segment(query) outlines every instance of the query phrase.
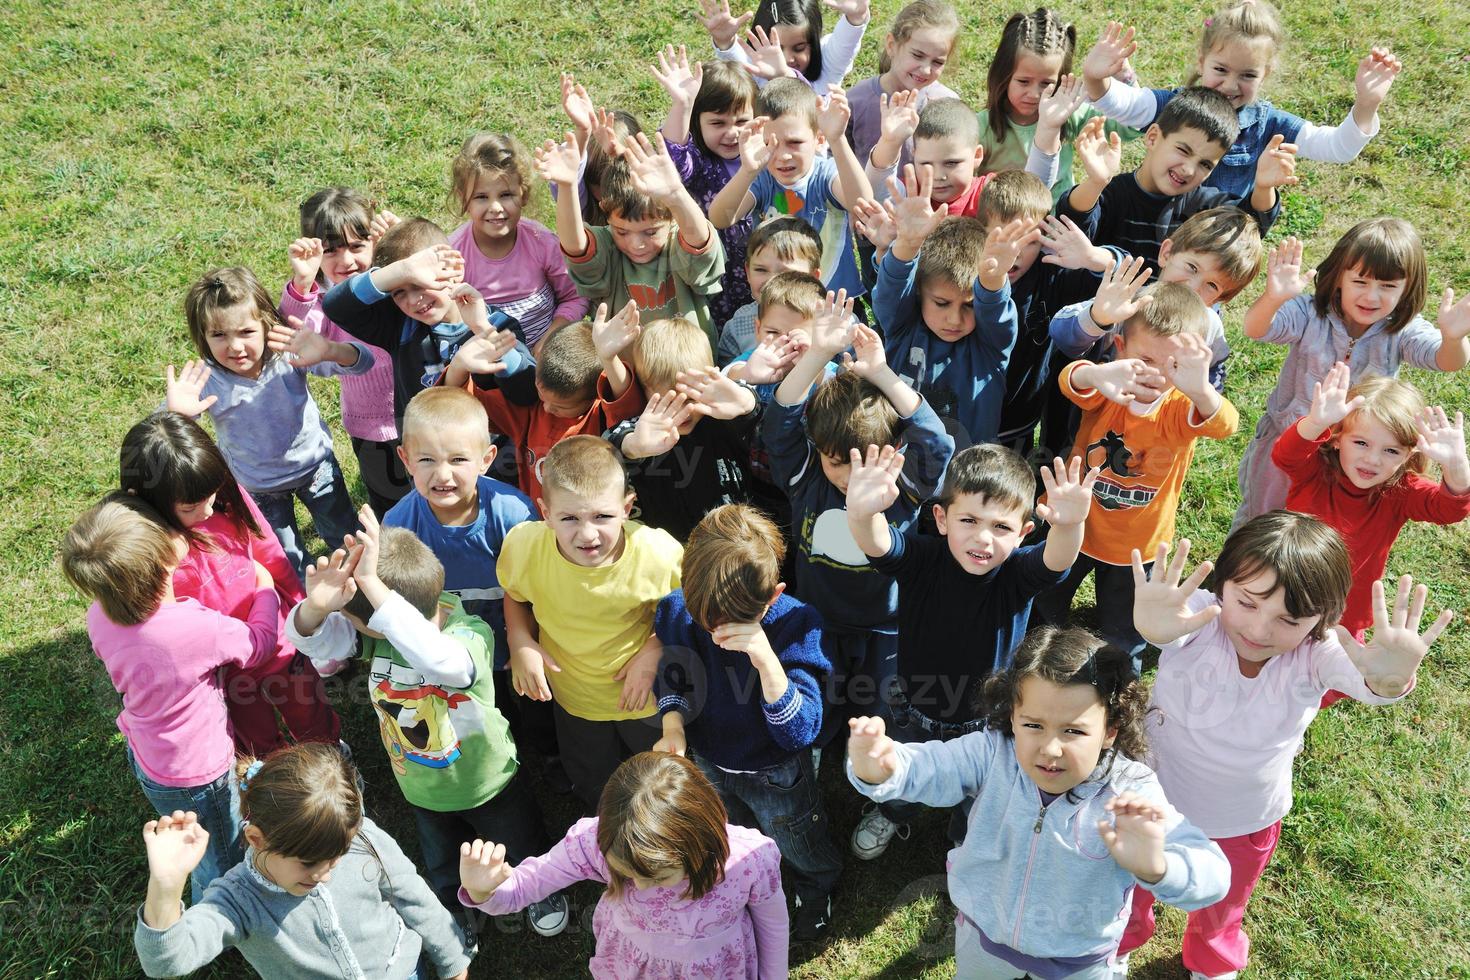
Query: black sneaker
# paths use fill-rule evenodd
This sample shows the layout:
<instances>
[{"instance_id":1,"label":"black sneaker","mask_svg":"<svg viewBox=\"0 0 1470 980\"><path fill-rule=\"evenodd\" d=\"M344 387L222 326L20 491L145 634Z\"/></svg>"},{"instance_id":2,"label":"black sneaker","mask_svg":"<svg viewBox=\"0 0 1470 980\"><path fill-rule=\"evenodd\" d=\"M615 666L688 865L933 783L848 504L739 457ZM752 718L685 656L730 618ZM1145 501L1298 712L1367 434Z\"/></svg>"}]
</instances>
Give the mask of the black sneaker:
<instances>
[{"instance_id":1,"label":"black sneaker","mask_svg":"<svg viewBox=\"0 0 1470 980\"><path fill-rule=\"evenodd\" d=\"M831 897L827 896L804 903L801 897L797 896L794 903L795 907L792 925L792 938L799 942L807 942L819 940L827 935L831 914Z\"/></svg>"}]
</instances>

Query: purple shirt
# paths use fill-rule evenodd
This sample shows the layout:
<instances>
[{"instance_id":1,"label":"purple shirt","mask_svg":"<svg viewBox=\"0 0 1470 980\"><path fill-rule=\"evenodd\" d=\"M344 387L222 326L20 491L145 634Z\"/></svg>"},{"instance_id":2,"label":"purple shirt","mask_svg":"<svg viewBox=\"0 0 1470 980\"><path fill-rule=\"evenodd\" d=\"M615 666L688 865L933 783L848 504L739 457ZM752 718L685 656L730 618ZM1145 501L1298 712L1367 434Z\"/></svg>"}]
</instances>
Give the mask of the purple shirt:
<instances>
[{"instance_id":1,"label":"purple shirt","mask_svg":"<svg viewBox=\"0 0 1470 980\"><path fill-rule=\"evenodd\" d=\"M691 133L682 144L677 144L665 139L667 149L688 191L706 214L712 201L739 169L739 159L726 160L716 155L701 151L694 139L692 127L698 125L697 119L691 121ZM755 224L753 212L718 233L725 251L725 271L721 279L721 292L707 297L713 321L723 325L736 310L752 301L746 271L746 241Z\"/></svg>"}]
</instances>

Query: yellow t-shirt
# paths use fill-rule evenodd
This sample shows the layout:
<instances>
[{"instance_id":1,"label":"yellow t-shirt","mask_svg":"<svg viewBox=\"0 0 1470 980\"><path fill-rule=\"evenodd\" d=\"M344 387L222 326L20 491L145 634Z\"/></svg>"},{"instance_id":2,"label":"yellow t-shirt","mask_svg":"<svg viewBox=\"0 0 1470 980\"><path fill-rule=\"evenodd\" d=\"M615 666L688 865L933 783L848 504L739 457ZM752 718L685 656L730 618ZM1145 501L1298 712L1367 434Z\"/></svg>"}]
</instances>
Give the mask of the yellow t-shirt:
<instances>
[{"instance_id":1,"label":"yellow t-shirt","mask_svg":"<svg viewBox=\"0 0 1470 980\"><path fill-rule=\"evenodd\" d=\"M625 713L618 708L623 683L613 678L651 636L657 603L680 585L681 546L669 533L631 521L624 523L624 550L616 561L593 569L576 565L559 553L553 532L544 521L519 523L505 536L497 566L497 577L508 598L533 604L541 644L562 670L545 672L555 700L570 715L595 721L648 717L656 711L651 696L646 708Z\"/></svg>"}]
</instances>

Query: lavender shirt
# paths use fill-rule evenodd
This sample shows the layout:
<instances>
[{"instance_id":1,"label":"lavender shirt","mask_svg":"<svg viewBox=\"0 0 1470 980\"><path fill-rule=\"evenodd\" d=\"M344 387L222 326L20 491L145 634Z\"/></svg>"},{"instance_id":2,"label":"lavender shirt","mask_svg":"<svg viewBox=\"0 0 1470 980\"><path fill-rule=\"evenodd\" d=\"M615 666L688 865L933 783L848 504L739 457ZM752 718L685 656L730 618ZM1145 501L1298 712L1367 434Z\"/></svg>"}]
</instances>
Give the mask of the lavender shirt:
<instances>
[{"instance_id":1,"label":"lavender shirt","mask_svg":"<svg viewBox=\"0 0 1470 980\"><path fill-rule=\"evenodd\" d=\"M700 150L694 138L692 127L698 125L698 120L691 120L691 131L684 142L677 144L665 139L665 144L686 188L707 215L712 201L739 169L739 159L727 160ZM755 225L753 212L718 233L725 251L725 271L721 279L721 292L707 296L713 322L725 323L736 310L752 301L746 271L746 239Z\"/></svg>"}]
</instances>

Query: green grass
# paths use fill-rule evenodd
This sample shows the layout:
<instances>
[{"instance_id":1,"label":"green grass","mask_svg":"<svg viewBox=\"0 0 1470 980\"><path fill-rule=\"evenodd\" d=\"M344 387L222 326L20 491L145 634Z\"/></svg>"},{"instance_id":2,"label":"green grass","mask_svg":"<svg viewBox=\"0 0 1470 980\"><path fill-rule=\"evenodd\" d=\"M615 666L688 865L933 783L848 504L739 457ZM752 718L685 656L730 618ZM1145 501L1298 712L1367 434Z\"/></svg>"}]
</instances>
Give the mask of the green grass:
<instances>
[{"instance_id":1,"label":"green grass","mask_svg":"<svg viewBox=\"0 0 1470 980\"><path fill-rule=\"evenodd\" d=\"M186 285L211 265L248 263L272 284L285 277L296 204L324 183L360 185L402 215L424 213L446 222L447 161L475 128L510 129L529 142L560 134L557 72L573 68L601 101L633 109L652 128L664 111L645 66L655 46L672 39L706 51L686 4L634 0L295 4L266 0L222 4L11 1L0 10L0 133L0 469L4 696L0 726L0 977L133 975L130 927L146 878L137 832L149 809L129 774L114 720L117 700L81 629L82 606L55 571L55 544L73 516L115 482L117 446L126 428L161 399L161 365L189 356L179 302ZM1470 706L1470 643L1457 623L1437 647L1409 704L1390 710L1340 706L1314 724L1297 767L1297 803L1249 913L1254 977L1470 977ZM1286 18L1293 41L1266 93L1281 106L1335 124L1350 105L1352 64L1369 43L1390 43L1408 65L1383 114L1383 133L1351 166L1302 165L1304 184L1289 196L1280 227L1305 237L1314 260L1354 221L1383 212L1413 219L1429 245L1432 290L1466 288L1470 97L1470 14L1462 3L1432 0L1413 18L1394 5L1291 5ZM878 863L850 867L839 889L833 939L793 959L797 977L942 977L950 970L940 814L929 814ZM1250 429L1232 441L1201 446L1180 509L1180 527L1209 556L1219 547L1235 504L1234 470ZM491 935L474 975L575 976L589 953L592 888L578 890L579 927L554 941ZM1134 9L1145 47L1136 60L1143 79L1165 84L1182 79L1205 8L1177 0ZM1464 530L1407 529L1389 566L1427 580L1437 603L1462 606L1470 587ZM413 830L384 764L360 681L335 691L366 774L371 809L412 853ZM1284 352L1244 341L1237 324L1258 286L1233 303L1231 393L1248 421L1258 417ZM985 70L1007 8L965 5L962 50L944 80L979 105ZM1139 977L1180 977L1177 913L1135 960ZM1464 380L1405 371L1437 401L1466 409ZM843 841L859 814L858 798L836 779L825 787ZM854 82L872 72L882 30L900 4L881 0ZM1086 45L1114 8L1091 3L1068 8ZM553 820L573 818L565 800L542 794ZM317 398L335 422L335 392L322 383ZM212 974L244 974L243 962L227 957ZM550 218L544 191L532 213Z\"/></svg>"}]
</instances>

